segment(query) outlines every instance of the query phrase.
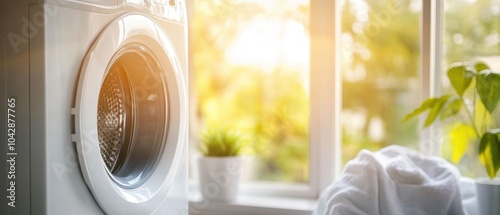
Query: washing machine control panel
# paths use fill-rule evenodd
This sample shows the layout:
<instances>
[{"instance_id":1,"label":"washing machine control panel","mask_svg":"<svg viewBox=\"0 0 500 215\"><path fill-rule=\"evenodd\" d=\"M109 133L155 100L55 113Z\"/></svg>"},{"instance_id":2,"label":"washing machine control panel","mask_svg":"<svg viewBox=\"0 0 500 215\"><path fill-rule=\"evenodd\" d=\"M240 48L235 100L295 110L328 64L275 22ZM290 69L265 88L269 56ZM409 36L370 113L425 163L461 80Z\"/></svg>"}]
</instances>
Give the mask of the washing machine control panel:
<instances>
[{"instance_id":1,"label":"washing machine control panel","mask_svg":"<svg viewBox=\"0 0 500 215\"><path fill-rule=\"evenodd\" d=\"M121 6L129 8L135 8L143 11L150 14L173 21L180 22L185 22L185 0L116 0L119 7Z\"/></svg>"},{"instance_id":2,"label":"washing machine control panel","mask_svg":"<svg viewBox=\"0 0 500 215\"><path fill-rule=\"evenodd\" d=\"M170 6L175 6L177 4L177 0L154 0L155 4L156 3L167 5L168 4Z\"/></svg>"},{"instance_id":3,"label":"washing machine control panel","mask_svg":"<svg viewBox=\"0 0 500 215\"><path fill-rule=\"evenodd\" d=\"M88 7L95 7L100 8L115 9L117 6L117 1L115 0L51 0L53 1L48 1L46 2L52 3L56 3L59 5L63 6L69 3L79 3L84 6L80 7L83 9L83 7L87 6Z\"/></svg>"},{"instance_id":4,"label":"washing machine control panel","mask_svg":"<svg viewBox=\"0 0 500 215\"><path fill-rule=\"evenodd\" d=\"M185 0L53 0L49 2L54 1L57 5L73 7L84 10L94 11L99 12L103 12L102 9L107 10L122 10L133 12L141 12L172 21L178 22L185 23L186 19L186 4Z\"/></svg>"},{"instance_id":5,"label":"washing machine control panel","mask_svg":"<svg viewBox=\"0 0 500 215\"><path fill-rule=\"evenodd\" d=\"M178 0L152 0L152 4L153 14L157 16L165 18L173 21L182 22L184 21L185 14L185 10L183 10L186 6L184 1Z\"/></svg>"}]
</instances>

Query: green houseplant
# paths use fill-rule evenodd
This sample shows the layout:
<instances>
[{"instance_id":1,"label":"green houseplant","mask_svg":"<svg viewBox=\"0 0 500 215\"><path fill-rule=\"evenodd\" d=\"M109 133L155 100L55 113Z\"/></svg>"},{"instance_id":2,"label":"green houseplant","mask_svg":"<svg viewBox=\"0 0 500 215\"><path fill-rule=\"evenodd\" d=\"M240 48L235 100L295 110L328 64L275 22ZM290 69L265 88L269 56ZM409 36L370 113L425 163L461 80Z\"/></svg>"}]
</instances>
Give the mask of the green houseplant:
<instances>
[{"instance_id":1,"label":"green houseplant","mask_svg":"<svg viewBox=\"0 0 500 215\"><path fill-rule=\"evenodd\" d=\"M217 157L238 156L242 148L242 136L237 132L225 129L218 130L208 131L202 134L201 144L198 147L199 151L205 156L213 157Z\"/></svg>"},{"instance_id":2,"label":"green houseplant","mask_svg":"<svg viewBox=\"0 0 500 215\"><path fill-rule=\"evenodd\" d=\"M453 144L467 144L467 140L479 142L479 146L478 150L480 159L485 168L490 178L494 178L500 167L500 129L493 129L495 120L492 115L496 108L500 100L500 74L493 73L487 65L481 62L469 63L453 63L448 70L447 75L454 90L454 94L447 94L440 97L425 99L419 107L405 117L403 121L407 120L428 111L427 117L424 123L424 128L438 121L437 119L443 120L448 118L453 117L460 123L453 129L449 132L455 132L460 138L452 138Z\"/></svg>"},{"instance_id":3,"label":"green houseplant","mask_svg":"<svg viewBox=\"0 0 500 215\"><path fill-rule=\"evenodd\" d=\"M449 136L454 147L452 160L457 161L462 157L467 148L468 143L479 143L477 150L481 162L485 168L489 178L482 178L476 179L476 193L479 213L483 215L490 214L500 214L500 181L496 176L500 167L500 129L495 128L495 119L493 114L500 100L500 74L493 73L489 67L483 62L465 62L451 64L446 74L453 88L453 94L447 94L440 97L430 98L423 101L421 105L403 119L405 121L423 113L428 112L427 116L424 122L424 127L429 126L439 121L443 121L454 124L449 131Z\"/></svg>"},{"instance_id":4,"label":"green houseplant","mask_svg":"<svg viewBox=\"0 0 500 215\"><path fill-rule=\"evenodd\" d=\"M217 130L213 130L203 133L198 148L203 156L199 158L198 166L200 183L200 190L205 201L231 202L236 198L239 184L239 180L241 173L241 166L242 160L240 156L243 145L243 137L237 132L226 129L219 129Z\"/></svg>"}]
</instances>

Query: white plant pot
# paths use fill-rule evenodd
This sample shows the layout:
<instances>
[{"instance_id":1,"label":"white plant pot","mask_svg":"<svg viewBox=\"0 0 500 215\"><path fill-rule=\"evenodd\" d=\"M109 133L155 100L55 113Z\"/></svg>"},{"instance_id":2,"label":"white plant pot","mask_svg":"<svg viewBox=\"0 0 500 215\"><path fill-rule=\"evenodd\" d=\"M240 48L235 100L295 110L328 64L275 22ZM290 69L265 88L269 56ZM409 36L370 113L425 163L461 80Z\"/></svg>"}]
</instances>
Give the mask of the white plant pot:
<instances>
[{"instance_id":1,"label":"white plant pot","mask_svg":"<svg viewBox=\"0 0 500 215\"><path fill-rule=\"evenodd\" d=\"M198 165L200 184L200 191L205 201L226 202L230 202L236 199L238 192L238 188L241 172L241 167L242 161L241 157L236 156L234 157L200 157L198 161Z\"/></svg>"},{"instance_id":2,"label":"white plant pot","mask_svg":"<svg viewBox=\"0 0 500 215\"><path fill-rule=\"evenodd\" d=\"M479 215L485 215L500 214L500 178L495 178L492 180L488 178L478 178L475 182L477 200L477 204Z\"/></svg>"}]
</instances>

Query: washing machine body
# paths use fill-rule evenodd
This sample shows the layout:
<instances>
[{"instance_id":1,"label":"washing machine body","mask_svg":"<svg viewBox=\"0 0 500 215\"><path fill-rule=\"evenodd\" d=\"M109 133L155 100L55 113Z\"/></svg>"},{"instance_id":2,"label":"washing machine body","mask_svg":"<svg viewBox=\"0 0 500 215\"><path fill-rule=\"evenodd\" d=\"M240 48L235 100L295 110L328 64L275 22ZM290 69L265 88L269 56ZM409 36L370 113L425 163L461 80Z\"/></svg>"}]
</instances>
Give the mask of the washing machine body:
<instances>
[{"instance_id":1,"label":"washing machine body","mask_svg":"<svg viewBox=\"0 0 500 215\"><path fill-rule=\"evenodd\" d=\"M32 1L2 2L2 26L3 44L1 81L5 90L0 97L3 103L0 110L11 115L1 114L1 139L7 141L0 157L7 161L4 167L5 176L0 180L7 195L6 202L0 206L3 214L187 214L187 112L188 108L187 87L187 34L185 2L177 0L107 0L103 1L85 0L49 0L42 2Z\"/></svg>"}]
</instances>

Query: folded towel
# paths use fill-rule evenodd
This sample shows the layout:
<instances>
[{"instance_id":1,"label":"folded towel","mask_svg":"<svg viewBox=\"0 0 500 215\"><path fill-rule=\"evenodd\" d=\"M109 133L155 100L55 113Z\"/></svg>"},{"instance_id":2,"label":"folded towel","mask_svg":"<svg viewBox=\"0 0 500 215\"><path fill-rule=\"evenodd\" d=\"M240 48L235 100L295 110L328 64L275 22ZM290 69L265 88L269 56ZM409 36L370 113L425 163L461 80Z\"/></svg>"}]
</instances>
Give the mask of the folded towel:
<instances>
[{"instance_id":1,"label":"folded towel","mask_svg":"<svg viewBox=\"0 0 500 215\"><path fill-rule=\"evenodd\" d=\"M454 214L458 215L467 214L463 209L460 191L460 175L458 169L440 157L425 156L413 150L398 146L389 146L377 152L362 150L355 159L348 162L342 174L338 180L322 193L315 215L347 215L351 214L382 215L437 215Z\"/></svg>"}]
</instances>

